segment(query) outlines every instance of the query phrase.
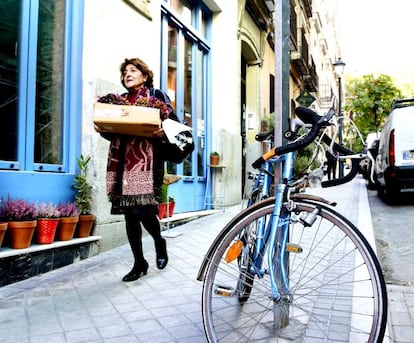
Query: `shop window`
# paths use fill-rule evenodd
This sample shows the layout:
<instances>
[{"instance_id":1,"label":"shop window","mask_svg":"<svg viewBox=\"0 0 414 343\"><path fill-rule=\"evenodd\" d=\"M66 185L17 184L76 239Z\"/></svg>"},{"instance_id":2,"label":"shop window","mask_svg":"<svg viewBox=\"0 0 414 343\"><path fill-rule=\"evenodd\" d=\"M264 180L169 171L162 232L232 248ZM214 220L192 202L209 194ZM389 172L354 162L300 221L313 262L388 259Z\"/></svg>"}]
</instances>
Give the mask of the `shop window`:
<instances>
[{"instance_id":1,"label":"shop window","mask_svg":"<svg viewBox=\"0 0 414 343\"><path fill-rule=\"evenodd\" d=\"M81 18L83 1L49 0L32 0L22 1L0 0L0 8L7 9L2 11L0 23L1 38L0 43L0 117L3 123L0 127L0 169L6 169L26 171L39 171L64 172L68 170L68 149L70 145L70 136L77 133L68 131L79 114L70 116L69 112L75 102L80 105L80 90L69 92L71 85L79 75L80 64L72 63L73 56L80 53L79 27L72 27L72 18Z\"/></svg>"},{"instance_id":2,"label":"shop window","mask_svg":"<svg viewBox=\"0 0 414 343\"><path fill-rule=\"evenodd\" d=\"M171 0L166 2L170 6L164 6L163 17L162 37L167 37L167 41L162 41L162 60L167 62L163 64L162 84L166 84L167 92L175 108L179 119L187 125L193 128L193 136L196 141L196 150L181 165L167 164L168 173L176 173L191 178L204 178L206 157L205 146L205 123L208 110L207 102L208 92L207 84L209 48L208 43L209 26L211 19L211 13L199 2L187 0ZM166 29L168 34L163 34Z\"/></svg>"}]
</instances>

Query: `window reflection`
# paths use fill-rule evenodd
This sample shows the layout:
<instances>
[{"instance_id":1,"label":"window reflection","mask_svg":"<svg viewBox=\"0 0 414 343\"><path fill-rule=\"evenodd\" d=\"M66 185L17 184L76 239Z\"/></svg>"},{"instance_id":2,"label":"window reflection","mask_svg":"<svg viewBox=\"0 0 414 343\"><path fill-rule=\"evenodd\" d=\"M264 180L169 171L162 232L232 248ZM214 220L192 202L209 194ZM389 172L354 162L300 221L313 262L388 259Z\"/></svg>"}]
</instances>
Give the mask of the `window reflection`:
<instances>
[{"instance_id":1,"label":"window reflection","mask_svg":"<svg viewBox=\"0 0 414 343\"><path fill-rule=\"evenodd\" d=\"M193 45L191 41L185 40L185 48L184 81L184 117L183 119L188 126L192 128L192 53ZM185 162L184 167L184 175L188 176L192 176L192 157L191 154Z\"/></svg>"},{"instance_id":2,"label":"window reflection","mask_svg":"<svg viewBox=\"0 0 414 343\"><path fill-rule=\"evenodd\" d=\"M203 101L203 88L204 82L203 75L204 77L203 70L203 61L204 61L203 57L204 55L202 51L198 50L197 53L197 68L198 66L197 75L197 90L198 92L197 97L199 100L197 103L197 138L198 143L197 146L197 176L204 176L204 164L203 160L204 140L204 130Z\"/></svg>"},{"instance_id":3,"label":"window reflection","mask_svg":"<svg viewBox=\"0 0 414 343\"><path fill-rule=\"evenodd\" d=\"M38 163L59 164L62 162L62 116L63 60L64 8L64 0L42 0L39 7L38 43L37 58L36 89L35 135L35 156L34 161Z\"/></svg>"},{"instance_id":4,"label":"window reflection","mask_svg":"<svg viewBox=\"0 0 414 343\"><path fill-rule=\"evenodd\" d=\"M167 91L180 119L193 129L192 133L196 144L196 150L177 168L176 164L167 163L167 173L181 172L183 176L192 177L205 177L205 116L206 98L207 94L205 77L207 72L206 62L208 55L208 48L204 39L208 36L207 28L212 14L205 10L198 2L185 0L168 0L169 6L175 10L170 17L174 18L168 21L168 70ZM200 20L194 21L196 12L201 15ZM190 25L193 27L189 30L185 27ZM176 18L179 13L179 19ZM165 15L170 18L169 14Z\"/></svg>"},{"instance_id":5,"label":"window reflection","mask_svg":"<svg viewBox=\"0 0 414 343\"><path fill-rule=\"evenodd\" d=\"M170 2L170 6L180 15L180 19L182 20L186 23L191 25L192 23L192 13L193 7L189 1L185 0L171 0Z\"/></svg>"},{"instance_id":6,"label":"window reflection","mask_svg":"<svg viewBox=\"0 0 414 343\"><path fill-rule=\"evenodd\" d=\"M0 160L4 160L13 161L17 160L17 120L18 86L18 24L20 20L19 16L21 11L20 1L12 1L0 0L0 8L8 10L2 10L0 17L0 30L1 34L0 45L0 118L1 122L0 129Z\"/></svg>"},{"instance_id":7,"label":"window reflection","mask_svg":"<svg viewBox=\"0 0 414 343\"><path fill-rule=\"evenodd\" d=\"M178 36L177 29L169 25L168 28L168 72L167 89L167 93L170 99L172 105L174 109L176 109L177 99L176 100L177 82L177 34ZM177 168L176 164L167 162L167 172L171 174L177 174Z\"/></svg>"}]
</instances>

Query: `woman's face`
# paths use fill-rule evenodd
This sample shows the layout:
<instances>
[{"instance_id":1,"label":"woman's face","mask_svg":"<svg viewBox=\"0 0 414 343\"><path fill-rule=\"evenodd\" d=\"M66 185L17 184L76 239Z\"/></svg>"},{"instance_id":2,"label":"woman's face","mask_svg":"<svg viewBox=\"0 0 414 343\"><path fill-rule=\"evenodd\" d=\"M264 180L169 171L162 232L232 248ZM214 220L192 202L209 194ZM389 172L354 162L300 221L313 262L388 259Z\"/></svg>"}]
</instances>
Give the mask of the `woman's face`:
<instances>
[{"instance_id":1,"label":"woman's face","mask_svg":"<svg viewBox=\"0 0 414 343\"><path fill-rule=\"evenodd\" d=\"M141 71L134 65L132 64L128 64L125 68L125 69L123 73L123 80L126 88L129 89L138 89L144 84L147 79L147 76L143 75Z\"/></svg>"}]
</instances>

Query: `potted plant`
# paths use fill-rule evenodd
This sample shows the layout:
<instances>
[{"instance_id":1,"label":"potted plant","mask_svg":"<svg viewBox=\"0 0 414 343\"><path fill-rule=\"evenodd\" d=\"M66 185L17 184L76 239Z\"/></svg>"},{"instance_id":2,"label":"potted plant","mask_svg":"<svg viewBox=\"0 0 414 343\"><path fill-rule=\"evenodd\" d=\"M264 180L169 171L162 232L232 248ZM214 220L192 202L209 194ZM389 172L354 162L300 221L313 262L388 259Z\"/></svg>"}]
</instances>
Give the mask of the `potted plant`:
<instances>
[{"instance_id":1,"label":"potted plant","mask_svg":"<svg viewBox=\"0 0 414 343\"><path fill-rule=\"evenodd\" d=\"M1 247L5 236L8 224L6 220L3 217L4 209L4 205L2 199L0 201L0 247Z\"/></svg>"},{"instance_id":2,"label":"potted plant","mask_svg":"<svg viewBox=\"0 0 414 343\"><path fill-rule=\"evenodd\" d=\"M158 206L159 214L158 212L159 219L161 219L165 218L167 213L168 193L168 185L164 183L163 183L161 187L160 197L160 201Z\"/></svg>"},{"instance_id":3,"label":"potted plant","mask_svg":"<svg viewBox=\"0 0 414 343\"><path fill-rule=\"evenodd\" d=\"M49 244L53 242L59 221L60 213L56 205L51 202L49 203L42 202L39 204L35 204L37 211L37 218L36 241L39 244Z\"/></svg>"},{"instance_id":4,"label":"potted plant","mask_svg":"<svg viewBox=\"0 0 414 343\"><path fill-rule=\"evenodd\" d=\"M175 199L171 196L168 195L168 186L179 181L181 178L181 176L173 174L170 174L166 173L163 177L163 183L161 187L161 191L159 209L159 218L162 219L166 217L170 217L173 215L173 211L175 206Z\"/></svg>"},{"instance_id":5,"label":"potted plant","mask_svg":"<svg viewBox=\"0 0 414 343\"><path fill-rule=\"evenodd\" d=\"M93 224L95 220L95 215L91 213L92 193L92 187L88 181L87 176L88 165L91 159L91 156L87 156L79 155L81 156L77 159L77 163L79 168L79 173L75 177L73 186L76 190L75 199L76 206L80 212L79 219L76 229L76 237L89 237Z\"/></svg>"},{"instance_id":6,"label":"potted plant","mask_svg":"<svg viewBox=\"0 0 414 343\"><path fill-rule=\"evenodd\" d=\"M57 208L60 214L59 222L56 235L57 239L61 241L71 240L73 238L75 231L79 218L79 211L76 206L76 202L68 202L64 204L59 204Z\"/></svg>"},{"instance_id":7,"label":"potted plant","mask_svg":"<svg viewBox=\"0 0 414 343\"><path fill-rule=\"evenodd\" d=\"M168 198L167 207L167 211L166 216L168 217L172 217L174 212L175 205L175 201L174 197L170 196Z\"/></svg>"},{"instance_id":8,"label":"potted plant","mask_svg":"<svg viewBox=\"0 0 414 343\"><path fill-rule=\"evenodd\" d=\"M274 112L273 112L263 116L261 120L261 131L266 132L273 128L274 128L275 123L275 119Z\"/></svg>"},{"instance_id":9,"label":"potted plant","mask_svg":"<svg viewBox=\"0 0 414 343\"><path fill-rule=\"evenodd\" d=\"M9 194L7 201L4 202L3 213L3 217L8 223L8 231L10 235L10 240L11 248L16 249L22 249L27 248L30 246L37 223L36 218L37 214L35 205L24 199L18 198L12 198Z\"/></svg>"},{"instance_id":10,"label":"potted plant","mask_svg":"<svg viewBox=\"0 0 414 343\"><path fill-rule=\"evenodd\" d=\"M219 165L220 160L220 156L218 152L214 151L210 153L210 165Z\"/></svg>"}]
</instances>

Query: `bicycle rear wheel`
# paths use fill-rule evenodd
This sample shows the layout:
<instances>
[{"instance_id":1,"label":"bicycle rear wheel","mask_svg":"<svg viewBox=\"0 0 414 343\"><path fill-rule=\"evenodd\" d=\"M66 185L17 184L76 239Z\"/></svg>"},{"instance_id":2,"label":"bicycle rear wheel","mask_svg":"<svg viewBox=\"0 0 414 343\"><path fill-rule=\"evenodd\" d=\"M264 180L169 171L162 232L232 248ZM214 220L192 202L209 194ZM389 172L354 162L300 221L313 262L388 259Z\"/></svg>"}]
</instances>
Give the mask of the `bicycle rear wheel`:
<instances>
[{"instance_id":1,"label":"bicycle rear wheel","mask_svg":"<svg viewBox=\"0 0 414 343\"><path fill-rule=\"evenodd\" d=\"M387 316L387 298L385 282L376 256L364 237L352 223L332 209L324 205L304 200L296 202L296 208L291 214L289 229L289 242L300 252L294 253L290 252L288 259L288 274L289 291L283 291L281 300L274 300L271 296L271 288L268 271L278 266L269 266L267 256L261 256L263 261L260 269L251 267L255 261L246 261L246 254L240 253L245 262L240 263L240 258L228 261L228 252L241 237L255 237L258 222L270 222L274 206L272 197L258 204L253 212L246 210L240 213L226 228L227 234L211 255L204 280L202 296L202 310L205 333L210 342L242 342L255 341L278 342L320 342L325 341L348 342L378 342L382 340L385 331ZM319 210L315 222L309 227L303 225L300 218L314 211L317 207ZM247 288L249 295L239 293ZM242 282L246 283L244 288L239 286Z\"/></svg>"}]
</instances>

